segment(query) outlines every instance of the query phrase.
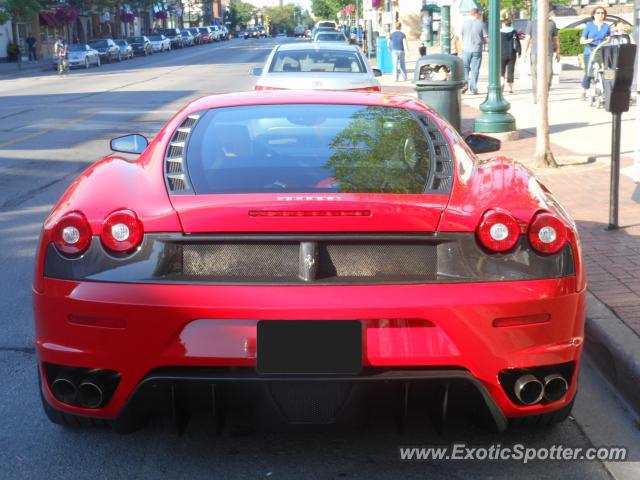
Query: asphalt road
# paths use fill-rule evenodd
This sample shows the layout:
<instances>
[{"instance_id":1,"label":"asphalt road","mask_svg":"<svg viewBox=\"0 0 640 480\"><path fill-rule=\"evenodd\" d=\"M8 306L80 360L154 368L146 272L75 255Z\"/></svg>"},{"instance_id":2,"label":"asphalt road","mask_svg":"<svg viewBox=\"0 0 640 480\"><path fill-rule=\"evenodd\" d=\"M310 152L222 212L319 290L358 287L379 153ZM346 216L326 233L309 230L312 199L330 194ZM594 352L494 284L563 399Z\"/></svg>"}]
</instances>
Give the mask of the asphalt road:
<instances>
[{"instance_id":1,"label":"asphalt road","mask_svg":"<svg viewBox=\"0 0 640 480\"><path fill-rule=\"evenodd\" d=\"M103 429L74 430L51 425L42 411L37 390L30 289L34 253L40 225L61 194L81 170L108 153L108 138L135 131L152 137L167 119L189 100L206 94L251 89L255 80L246 74L250 67L262 64L275 40L250 41L234 40L76 72L62 79L52 72L20 78L0 78L0 283L2 320L0 335L0 479L133 478L137 479L178 478L304 478L315 479L338 478L526 478L599 479L640 477L640 438L637 420L587 361L581 373L581 389L573 417L555 428L523 428L496 435L462 419L453 419L442 434L428 422L416 419L401 436L387 416L373 419L365 430L293 433L265 433L229 428L217 434L208 418L194 417L183 436L177 436L168 422L156 419L142 430L124 437ZM400 462L398 446L446 445L454 440L477 446L522 444L536 448L560 445L585 448L606 445L628 446L632 462L619 463L534 461L526 465L516 461L454 461Z\"/></svg>"}]
</instances>

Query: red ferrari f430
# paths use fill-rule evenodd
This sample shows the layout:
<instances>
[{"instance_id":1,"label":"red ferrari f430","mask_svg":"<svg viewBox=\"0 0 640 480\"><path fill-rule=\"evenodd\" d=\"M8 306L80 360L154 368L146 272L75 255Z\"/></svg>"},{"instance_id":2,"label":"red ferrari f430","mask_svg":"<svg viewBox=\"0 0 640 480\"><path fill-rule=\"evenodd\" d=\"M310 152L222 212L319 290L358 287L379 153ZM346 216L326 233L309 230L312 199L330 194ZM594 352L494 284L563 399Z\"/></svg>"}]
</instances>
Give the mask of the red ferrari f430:
<instances>
[{"instance_id":1,"label":"red ferrari f430","mask_svg":"<svg viewBox=\"0 0 640 480\"><path fill-rule=\"evenodd\" d=\"M38 363L44 410L55 423L78 424L107 421L120 431L132 430L151 414L170 413L180 422L194 409L210 409L220 416L230 409L241 409L289 424L329 424L377 407L382 391L392 391L401 409L419 408L428 396L446 412L450 402L484 411L500 431L511 423L554 423L568 417L576 392L585 310L585 277L576 225L549 192L524 166L501 157L481 162L475 154L499 149L499 141L476 134L464 140L443 118L416 99L373 93L276 91L216 95L196 100L177 113L151 142L137 134L112 139L111 148L137 157L110 156L94 164L73 182L45 221L38 250L33 289Z\"/></svg>"}]
</instances>

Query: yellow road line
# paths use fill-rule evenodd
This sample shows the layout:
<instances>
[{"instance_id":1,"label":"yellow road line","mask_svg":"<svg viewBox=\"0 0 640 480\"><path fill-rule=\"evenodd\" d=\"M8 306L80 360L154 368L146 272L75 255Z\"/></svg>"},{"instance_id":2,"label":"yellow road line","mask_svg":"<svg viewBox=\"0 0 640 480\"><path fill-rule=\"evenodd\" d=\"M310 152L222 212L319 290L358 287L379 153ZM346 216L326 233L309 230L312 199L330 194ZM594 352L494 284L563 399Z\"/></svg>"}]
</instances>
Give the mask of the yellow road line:
<instances>
[{"instance_id":1,"label":"yellow road line","mask_svg":"<svg viewBox=\"0 0 640 480\"><path fill-rule=\"evenodd\" d=\"M76 124L95 116L98 112L92 113L82 117L62 123L54 127L22 136L15 139L0 143L0 148L5 148L12 145L34 138L59 130L71 125Z\"/></svg>"}]
</instances>

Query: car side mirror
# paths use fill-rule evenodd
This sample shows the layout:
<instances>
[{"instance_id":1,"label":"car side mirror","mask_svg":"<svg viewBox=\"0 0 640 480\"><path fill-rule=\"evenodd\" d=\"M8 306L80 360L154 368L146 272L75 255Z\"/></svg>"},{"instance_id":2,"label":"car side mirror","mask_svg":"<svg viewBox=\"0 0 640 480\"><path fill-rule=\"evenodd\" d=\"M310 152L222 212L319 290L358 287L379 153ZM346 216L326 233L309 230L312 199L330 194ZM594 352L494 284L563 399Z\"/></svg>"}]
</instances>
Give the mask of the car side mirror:
<instances>
[{"instance_id":1,"label":"car side mirror","mask_svg":"<svg viewBox=\"0 0 640 480\"><path fill-rule=\"evenodd\" d=\"M372 70L374 74L375 77L381 77L383 75L380 69L374 68Z\"/></svg>"},{"instance_id":2,"label":"car side mirror","mask_svg":"<svg viewBox=\"0 0 640 480\"><path fill-rule=\"evenodd\" d=\"M465 138L465 141L472 151L477 154L484 153L499 151L501 147L501 140L482 134L472 133Z\"/></svg>"},{"instance_id":3,"label":"car side mirror","mask_svg":"<svg viewBox=\"0 0 640 480\"><path fill-rule=\"evenodd\" d=\"M249 72L252 76L260 76L262 75L263 69L262 67L254 67L256 68L252 68Z\"/></svg>"},{"instance_id":4,"label":"car side mirror","mask_svg":"<svg viewBox=\"0 0 640 480\"><path fill-rule=\"evenodd\" d=\"M141 154L145 150L149 143L145 136L138 134L132 134L115 138L110 141L110 147L112 151L117 152L135 154Z\"/></svg>"}]
</instances>

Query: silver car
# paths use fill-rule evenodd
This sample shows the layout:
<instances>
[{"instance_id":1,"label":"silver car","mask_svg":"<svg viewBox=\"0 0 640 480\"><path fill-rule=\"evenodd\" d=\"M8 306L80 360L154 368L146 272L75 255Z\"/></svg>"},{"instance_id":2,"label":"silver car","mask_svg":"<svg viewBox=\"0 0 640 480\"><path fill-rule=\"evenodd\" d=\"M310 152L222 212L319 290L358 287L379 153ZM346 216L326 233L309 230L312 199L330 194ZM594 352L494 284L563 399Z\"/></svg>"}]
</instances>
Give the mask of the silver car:
<instances>
[{"instance_id":1,"label":"silver car","mask_svg":"<svg viewBox=\"0 0 640 480\"><path fill-rule=\"evenodd\" d=\"M99 52L86 44L70 44L68 47L68 54L67 59L69 67L83 67L87 69L92 65L100 66L101 62ZM54 58L53 67L57 69L58 62L56 58Z\"/></svg>"},{"instance_id":2,"label":"silver car","mask_svg":"<svg viewBox=\"0 0 640 480\"><path fill-rule=\"evenodd\" d=\"M372 68L358 47L346 44L328 43L320 45L308 44L289 43L277 46L273 49L266 62L264 68L254 68L251 73L260 77L254 90L270 90L287 89L310 90L328 90L381 91L381 85L375 77L381 76L380 70Z\"/></svg>"},{"instance_id":3,"label":"silver car","mask_svg":"<svg viewBox=\"0 0 640 480\"><path fill-rule=\"evenodd\" d=\"M335 31L327 31L319 30L315 35L313 39L313 43L317 43L336 42L349 44L350 40L341 32Z\"/></svg>"},{"instance_id":4,"label":"silver car","mask_svg":"<svg viewBox=\"0 0 640 480\"><path fill-rule=\"evenodd\" d=\"M148 36L152 46L153 52L159 52L161 53L167 51L167 52L171 50L171 40L164 35L160 34L153 34Z\"/></svg>"}]
</instances>

